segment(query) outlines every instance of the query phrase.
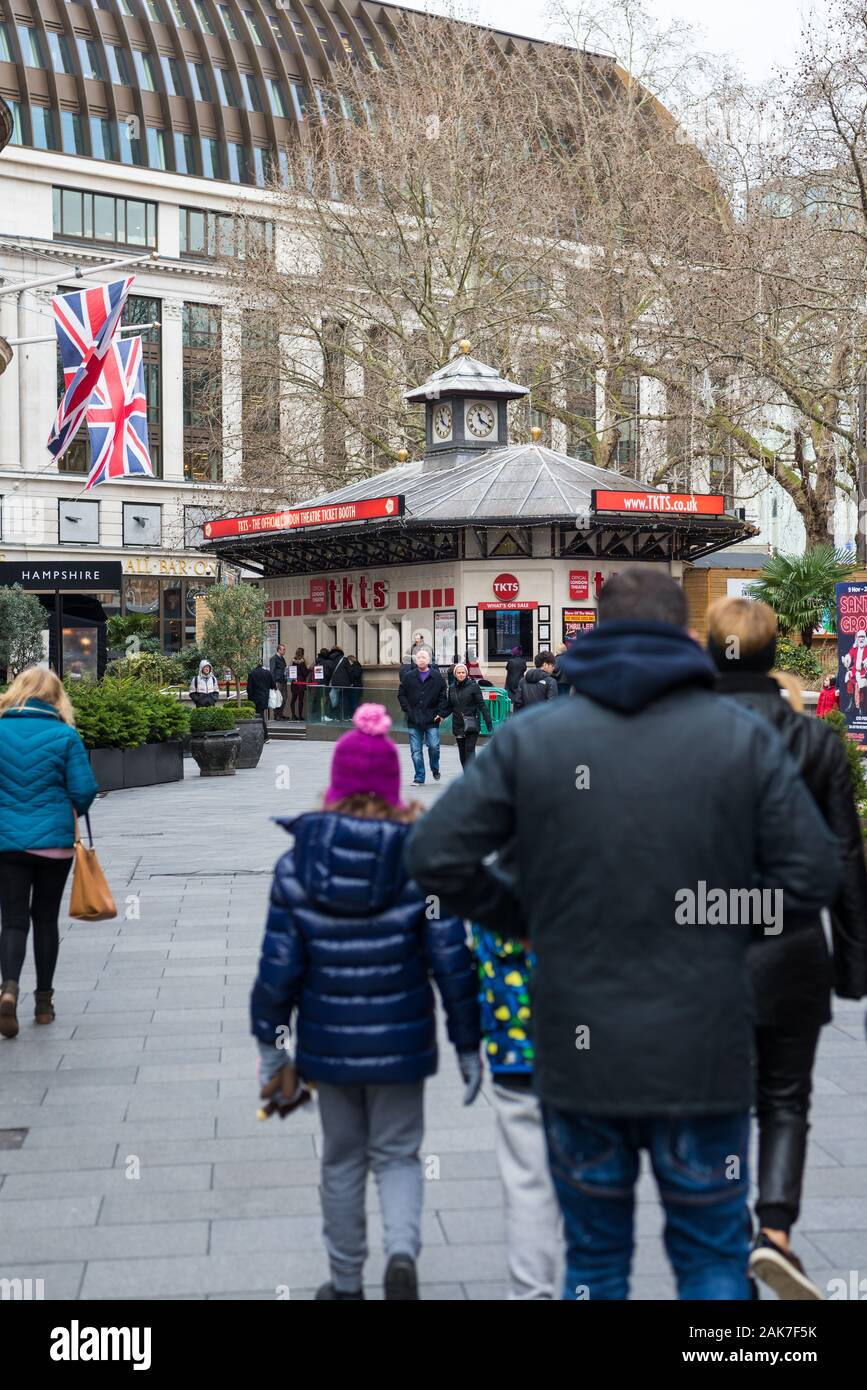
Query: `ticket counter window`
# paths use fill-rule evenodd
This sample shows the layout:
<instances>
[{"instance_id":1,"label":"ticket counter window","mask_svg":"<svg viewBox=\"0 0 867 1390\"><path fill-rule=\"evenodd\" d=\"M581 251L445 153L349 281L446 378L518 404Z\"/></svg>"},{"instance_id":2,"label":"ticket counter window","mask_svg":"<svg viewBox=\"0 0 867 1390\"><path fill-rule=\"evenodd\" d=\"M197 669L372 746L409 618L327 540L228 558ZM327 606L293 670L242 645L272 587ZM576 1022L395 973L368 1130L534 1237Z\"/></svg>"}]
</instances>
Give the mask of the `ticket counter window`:
<instances>
[{"instance_id":1,"label":"ticket counter window","mask_svg":"<svg viewBox=\"0 0 867 1390\"><path fill-rule=\"evenodd\" d=\"M485 660L491 662L507 660L515 647L520 648L520 654L529 659L533 656L533 610L494 609L484 611L484 644Z\"/></svg>"}]
</instances>

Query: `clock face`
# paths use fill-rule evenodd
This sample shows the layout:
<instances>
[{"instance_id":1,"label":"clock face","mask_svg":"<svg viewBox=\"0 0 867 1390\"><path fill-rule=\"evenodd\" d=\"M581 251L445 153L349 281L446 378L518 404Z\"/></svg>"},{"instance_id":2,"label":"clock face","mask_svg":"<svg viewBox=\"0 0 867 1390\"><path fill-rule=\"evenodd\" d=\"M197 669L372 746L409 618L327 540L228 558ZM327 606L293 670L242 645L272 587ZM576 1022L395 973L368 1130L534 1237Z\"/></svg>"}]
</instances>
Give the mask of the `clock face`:
<instances>
[{"instance_id":1,"label":"clock face","mask_svg":"<svg viewBox=\"0 0 867 1390\"><path fill-rule=\"evenodd\" d=\"M466 427L470 435L478 439L484 439L494 435L496 427L496 410L488 402L467 402L465 418Z\"/></svg>"},{"instance_id":2,"label":"clock face","mask_svg":"<svg viewBox=\"0 0 867 1390\"><path fill-rule=\"evenodd\" d=\"M452 413L451 406L447 404L441 404L435 407L433 414L432 428L434 437L440 441L448 441L452 436Z\"/></svg>"}]
</instances>

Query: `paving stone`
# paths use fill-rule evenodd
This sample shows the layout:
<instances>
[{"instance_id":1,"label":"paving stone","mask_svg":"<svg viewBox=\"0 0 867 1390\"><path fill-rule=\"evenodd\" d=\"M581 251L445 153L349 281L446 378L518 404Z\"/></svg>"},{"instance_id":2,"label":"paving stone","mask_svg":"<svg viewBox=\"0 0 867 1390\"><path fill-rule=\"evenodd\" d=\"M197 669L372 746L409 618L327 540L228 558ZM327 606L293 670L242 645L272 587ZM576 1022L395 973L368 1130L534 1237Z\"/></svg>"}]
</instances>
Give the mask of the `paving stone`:
<instances>
[{"instance_id":1,"label":"paving stone","mask_svg":"<svg viewBox=\"0 0 867 1390\"><path fill-rule=\"evenodd\" d=\"M211 1165L147 1166L141 1169L137 1178L130 1178L125 1168L98 1168L69 1172L51 1172L50 1190L58 1196L66 1195L113 1194L123 1208L131 1208L149 1195L159 1193L162 1202L167 1194L178 1193L188 1200L191 1193L210 1189L212 1175ZM0 1202L32 1197L45 1192L46 1180L42 1173L14 1173L6 1176L0 1192ZM165 1219L158 1205L153 1220ZM106 1209L104 1202L100 1214Z\"/></svg>"},{"instance_id":2,"label":"paving stone","mask_svg":"<svg viewBox=\"0 0 867 1390\"><path fill-rule=\"evenodd\" d=\"M77 1258L90 1262L89 1268L96 1268L101 1261L124 1259L134 1262L154 1256L205 1254L208 1247L208 1225L204 1222L155 1222L130 1226L80 1226L74 1229L35 1229L3 1233L4 1259L13 1262L18 1259L49 1263ZM6 1211L4 1206L0 1211L4 1216Z\"/></svg>"}]
</instances>

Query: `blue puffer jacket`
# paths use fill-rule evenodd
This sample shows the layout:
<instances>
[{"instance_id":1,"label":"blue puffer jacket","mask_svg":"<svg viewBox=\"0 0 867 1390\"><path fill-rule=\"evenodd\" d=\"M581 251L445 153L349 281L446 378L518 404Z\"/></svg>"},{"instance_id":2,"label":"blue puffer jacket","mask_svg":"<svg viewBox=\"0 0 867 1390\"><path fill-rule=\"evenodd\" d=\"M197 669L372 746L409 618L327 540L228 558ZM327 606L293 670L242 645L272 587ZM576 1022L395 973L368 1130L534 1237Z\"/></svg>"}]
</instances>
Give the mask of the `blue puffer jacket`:
<instances>
[{"instance_id":1,"label":"blue puffer jacket","mask_svg":"<svg viewBox=\"0 0 867 1390\"><path fill-rule=\"evenodd\" d=\"M301 1076L334 1084L412 1083L434 1073L437 1067L435 1008L429 973L433 974L445 1005L449 1038L459 1052L479 1049L480 1031L475 974L461 919L428 920L424 895L403 868L403 852L409 825L318 811L278 822L294 835L295 845L276 864L261 961L251 1000L252 1031L260 1041L275 1044L278 1027L288 1025L294 1008L298 1008L296 1060Z\"/></svg>"},{"instance_id":2,"label":"blue puffer jacket","mask_svg":"<svg viewBox=\"0 0 867 1390\"><path fill-rule=\"evenodd\" d=\"M80 815L86 812L99 790L83 743L76 730L61 720L54 706L32 698L23 706L10 709L0 719L0 852L71 847L74 841L73 806Z\"/></svg>"}]
</instances>

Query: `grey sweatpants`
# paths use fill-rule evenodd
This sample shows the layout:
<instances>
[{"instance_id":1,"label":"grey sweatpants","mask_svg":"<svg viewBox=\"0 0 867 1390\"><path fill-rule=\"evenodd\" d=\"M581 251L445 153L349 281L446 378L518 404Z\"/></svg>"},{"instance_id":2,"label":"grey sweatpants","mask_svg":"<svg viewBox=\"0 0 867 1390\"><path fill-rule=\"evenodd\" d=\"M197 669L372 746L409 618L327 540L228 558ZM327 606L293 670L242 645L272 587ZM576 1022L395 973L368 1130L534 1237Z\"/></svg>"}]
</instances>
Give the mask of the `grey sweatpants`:
<instances>
[{"instance_id":1,"label":"grey sweatpants","mask_svg":"<svg viewBox=\"0 0 867 1390\"><path fill-rule=\"evenodd\" d=\"M317 1083L323 1138L321 1193L324 1238L335 1288L345 1292L361 1288L363 1267L367 1254L365 1199L368 1170L376 1176L384 1231L384 1251L386 1258L398 1253L418 1257L423 1199L423 1181L420 1152L423 1135L423 1081L413 1084L340 1086Z\"/></svg>"},{"instance_id":2,"label":"grey sweatpants","mask_svg":"<svg viewBox=\"0 0 867 1390\"><path fill-rule=\"evenodd\" d=\"M530 1089L506 1087L494 1081L493 1091L496 1120L495 1148L504 1191L507 1256L509 1272L509 1299L526 1300L554 1299L559 1260L563 1248L562 1217L550 1174L540 1101Z\"/></svg>"}]
</instances>

